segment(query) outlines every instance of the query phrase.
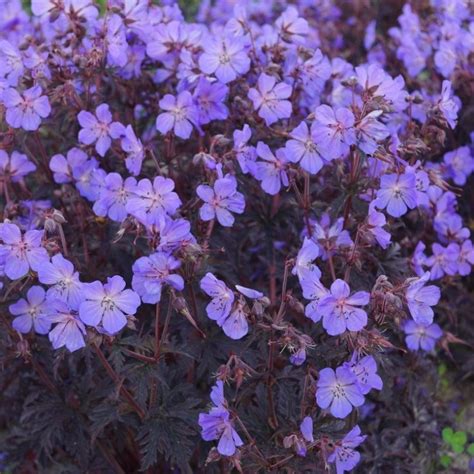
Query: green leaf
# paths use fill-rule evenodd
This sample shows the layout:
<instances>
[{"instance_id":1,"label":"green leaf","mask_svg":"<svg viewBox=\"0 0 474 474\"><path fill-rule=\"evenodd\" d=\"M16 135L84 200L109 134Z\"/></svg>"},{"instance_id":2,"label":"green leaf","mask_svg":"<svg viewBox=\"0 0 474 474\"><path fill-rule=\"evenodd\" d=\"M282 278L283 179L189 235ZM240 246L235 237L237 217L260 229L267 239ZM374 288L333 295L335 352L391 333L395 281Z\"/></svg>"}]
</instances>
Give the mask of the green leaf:
<instances>
[{"instance_id":1,"label":"green leaf","mask_svg":"<svg viewBox=\"0 0 474 474\"><path fill-rule=\"evenodd\" d=\"M442 437L445 442L449 444L451 444L451 441L454 434L453 430L449 427L445 427L442 431Z\"/></svg>"},{"instance_id":2,"label":"green leaf","mask_svg":"<svg viewBox=\"0 0 474 474\"><path fill-rule=\"evenodd\" d=\"M442 363L438 366L438 375L441 376L445 375L447 371L447 367L446 364Z\"/></svg>"},{"instance_id":3,"label":"green leaf","mask_svg":"<svg viewBox=\"0 0 474 474\"><path fill-rule=\"evenodd\" d=\"M462 431L458 431L453 435L452 439L452 443L458 445L464 446L466 444L467 440L467 436L466 432Z\"/></svg>"},{"instance_id":4,"label":"green leaf","mask_svg":"<svg viewBox=\"0 0 474 474\"><path fill-rule=\"evenodd\" d=\"M440 457L440 463L444 468L448 468L450 465L452 461L452 458L448 455L445 454Z\"/></svg>"},{"instance_id":5,"label":"green leaf","mask_svg":"<svg viewBox=\"0 0 474 474\"><path fill-rule=\"evenodd\" d=\"M467 448L467 452L470 456L474 456L474 443L470 443L472 444L469 444Z\"/></svg>"},{"instance_id":6,"label":"green leaf","mask_svg":"<svg viewBox=\"0 0 474 474\"><path fill-rule=\"evenodd\" d=\"M464 450L464 449L463 445L461 445L453 443L452 445L452 449L455 453L459 454L463 452Z\"/></svg>"}]
</instances>

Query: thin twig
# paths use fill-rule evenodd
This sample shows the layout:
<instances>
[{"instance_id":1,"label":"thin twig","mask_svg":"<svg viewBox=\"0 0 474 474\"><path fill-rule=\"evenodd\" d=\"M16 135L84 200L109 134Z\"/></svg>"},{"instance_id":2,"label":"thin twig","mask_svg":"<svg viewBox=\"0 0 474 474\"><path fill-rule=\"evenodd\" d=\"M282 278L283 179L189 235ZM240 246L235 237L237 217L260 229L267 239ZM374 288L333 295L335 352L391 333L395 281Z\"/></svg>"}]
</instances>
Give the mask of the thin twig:
<instances>
[{"instance_id":1,"label":"thin twig","mask_svg":"<svg viewBox=\"0 0 474 474\"><path fill-rule=\"evenodd\" d=\"M124 387L120 378L108 361L100 348L97 344L92 344L92 346L103 366L109 375L119 388L121 394L125 398L142 420L146 416L144 411L136 401L133 397L131 393Z\"/></svg>"},{"instance_id":2,"label":"thin twig","mask_svg":"<svg viewBox=\"0 0 474 474\"><path fill-rule=\"evenodd\" d=\"M266 466L268 466L268 462L263 454L258 447L255 440L250 434L244 424L241 420L239 416L235 414L235 418L242 430L252 446L256 449L255 450L259 456Z\"/></svg>"},{"instance_id":3,"label":"thin twig","mask_svg":"<svg viewBox=\"0 0 474 474\"><path fill-rule=\"evenodd\" d=\"M160 339L160 330L159 326L160 320L160 302L156 303L155 312L154 338L154 355L155 361L157 361L159 357Z\"/></svg>"},{"instance_id":4,"label":"thin twig","mask_svg":"<svg viewBox=\"0 0 474 474\"><path fill-rule=\"evenodd\" d=\"M159 359L162 345L164 341L167 336L167 333L172 312L172 300L170 297L170 301L168 303L168 307L164 325L157 349L156 355L155 356L157 361Z\"/></svg>"}]
</instances>

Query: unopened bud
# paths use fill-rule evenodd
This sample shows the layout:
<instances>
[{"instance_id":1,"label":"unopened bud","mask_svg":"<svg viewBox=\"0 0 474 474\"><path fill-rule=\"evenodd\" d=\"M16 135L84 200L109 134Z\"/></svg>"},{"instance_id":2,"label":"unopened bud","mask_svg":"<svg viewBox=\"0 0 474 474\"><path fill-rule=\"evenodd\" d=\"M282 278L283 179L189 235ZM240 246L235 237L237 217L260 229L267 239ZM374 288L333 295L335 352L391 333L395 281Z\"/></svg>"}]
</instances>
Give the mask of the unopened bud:
<instances>
[{"instance_id":1,"label":"unopened bud","mask_svg":"<svg viewBox=\"0 0 474 474\"><path fill-rule=\"evenodd\" d=\"M17 353L19 357L25 358L29 356L31 354L28 341L25 339L21 339L17 344Z\"/></svg>"},{"instance_id":2,"label":"unopened bud","mask_svg":"<svg viewBox=\"0 0 474 474\"><path fill-rule=\"evenodd\" d=\"M56 232L58 228L58 225L61 225L67 222L63 215L60 211L56 209L52 209L45 214L45 219L44 228L47 232L52 233Z\"/></svg>"},{"instance_id":3,"label":"unopened bud","mask_svg":"<svg viewBox=\"0 0 474 474\"><path fill-rule=\"evenodd\" d=\"M44 228L47 233L51 234L56 232L58 228L58 223L54 221L51 217L46 217L44 224Z\"/></svg>"},{"instance_id":4,"label":"unopened bud","mask_svg":"<svg viewBox=\"0 0 474 474\"><path fill-rule=\"evenodd\" d=\"M194 165L200 164L201 163L207 168L211 170L214 170L217 166L215 158L211 155L207 153L203 152L200 152L195 155L194 156L192 161Z\"/></svg>"},{"instance_id":5,"label":"unopened bud","mask_svg":"<svg viewBox=\"0 0 474 474\"><path fill-rule=\"evenodd\" d=\"M215 146L226 146L232 143L232 140L231 140L224 135L222 134L217 134L219 135L215 135L212 140Z\"/></svg>"},{"instance_id":6,"label":"unopened bud","mask_svg":"<svg viewBox=\"0 0 474 474\"><path fill-rule=\"evenodd\" d=\"M205 462L205 465L215 462L221 459L221 455L220 455L215 447L213 447L209 452L207 458Z\"/></svg>"},{"instance_id":7,"label":"unopened bud","mask_svg":"<svg viewBox=\"0 0 474 474\"><path fill-rule=\"evenodd\" d=\"M137 319L132 315L127 315L127 328L136 331L136 323Z\"/></svg>"},{"instance_id":8,"label":"unopened bud","mask_svg":"<svg viewBox=\"0 0 474 474\"><path fill-rule=\"evenodd\" d=\"M186 317L191 316L186 300L181 296L177 297L173 300L173 305L174 309L178 311L180 313L186 316Z\"/></svg>"}]
</instances>

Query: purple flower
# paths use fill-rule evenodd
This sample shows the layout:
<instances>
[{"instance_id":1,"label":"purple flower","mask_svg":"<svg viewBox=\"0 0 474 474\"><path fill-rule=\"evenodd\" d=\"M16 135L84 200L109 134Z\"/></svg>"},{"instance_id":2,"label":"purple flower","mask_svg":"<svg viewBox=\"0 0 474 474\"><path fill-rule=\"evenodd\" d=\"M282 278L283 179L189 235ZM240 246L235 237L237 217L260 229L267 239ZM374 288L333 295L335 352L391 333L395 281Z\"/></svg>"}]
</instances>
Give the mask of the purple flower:
<instances>
[{"instance_id":1,"label":"purple flower","mask_svg":"<svg viewBox=\"0 0 474 474\"><path fill-rule=\"evenodd\" d=\"M79 273L75 271L73 264L60 254L52 256L51 262L43 262L38 271L38 278L41 283L51 286L46 293L49 300L59 300L64 302L72 309L77 311L83 299L82 290L82 284L79 279Z\"/></svg>"},{"instance_id":2,"label":"purple flower","mask_svg":"<svg viewBox=\"0 0 474 474\"><path fill-rule=\"evenodd\" d=\"M367 222L368 226L368 231L383 249L387 248L390 243L391 239L391 234L382 228L386 223L386 219L383 213L377 212L373 207L369 211Z\"/></svg>"},{"instance_id":3,"label":"purple flower","mask_svg":"<svg viewBox=\"0 0 474 474\"><path fill-rule=\"evenodd\" d=\"M314 442L313 431L313 422L312 417L308 416L303 419L300 425L300 430L302 439L298 436L295 443L296 452L298 456L305 457L307 453L306 443L310 443Z\"/></svg>"},{"instance_id":4,"label":"purple flower","mask_svg":"<svg viewBox=\"0 0 474 474\"><path fill-rule=\"evenodd\" d=\"M98 281L83 285L83 290L84 301L80 304L79 311L79 316L82 322L88 325L95 327L101 325L107 333L114 334L120 331L127 323L126 315L134 315L140 305L140 298L137 293L129 289L124 289L126 284L123 278L119 276L108 277L105 285Z\"/></svg>"},{"instance_id":5,"label":"purple flower","mask_svg":"<svg viewBox=\"0 0 474 474\"><path fill-rule=\"evenodd\" d=\"M416 178L412 172L407 174L390 174L382 176L380 182L380 188L377 192L377 197L375 202L375 206L380 209L386 208L389 215L396 217L400 217L406 213L408 209L412 209L417 206L416 183Z\"/></svg>"},{"instance_id":6,"label":"purple flower","mask_svg":"<svg viewBox=\"0 0 474 474\"><path fill-rule=\"evenodd\" d=\"M444 247L437 243L432 244L432 256L426 259L426 265L430 267L431 280L435 280L441 278L446 274L451 276L456 274L457 268L457 262L459 254L459 248L456 244L452 243L445 247Z\"/></svg>"},{"instance_id":7,"label":"purple flower","mask_svg":"<svg viewBox=\"0 0 474 474\"><path fill-rule=\"evenodd\" d=\"M358 407L362 405L365 399L359 388L356 377L351 371L344 367L338 367L335 372L332 368L324 368L319 373L316 392L316 400L319 407L323 409L329 408L332 415L338 418L344 418L351 413L353 407Z\"/></svg>"},{"instance_id":8,"label":"purple flower","mask_svg":"<svg viewBox=\"0 0 474 474\"><path fill-rule=\"evenodd\" d=\"M208 81L205 77L201 77L198 83L193 96L199 115L199 124L206 124L214 120L225 120L228 116L228 109L224 103L228 92L228 87L218 82L212 83Z\"/></svg>"},{"instance_id":9,"label":"purple flower","mask_svg":"<svg viewBox=\"0 0 474 474\"><path fill-rule=\"evenodd\" d=\"M59 2L51 0L32 0L32 11L35 15L40 16L48 14L52 18L54 14L67 11L68 14L73 18L79 17L82 21L95 19L99 13L97 7L88 0L67 0L64 2Z\"/></svg>"},{"instance_id":10,"label":"purple flower","mask_svg":"<svg viewBox=\"0 0 474 474\"><path fill-rule=\"evenodd\" d=\"M240 293L248 298L253 299L260 299L264 296L262 292L246 287L239 285L235 285L235 287L239 293Z\"/></svg>"},{"instance_id":11,"label":"purple flower","mask_svg":"<svg viewBox=\"0 0 474 474\"><path fill-rule=\"evenodd\" d=\"M321 276L321 273L317 265L312 262L320 255L319 248L315 242L307 237L305 237L302 246L299 251L296 260L295 265L292 271L292 275L297 275L300 280L308 273L313 273L318 280Z\"/></svg>"},{"instance_id":12,"label":"purple flower","mask_svg":"<svg viewBox=\"0 0 474 474\"><path fill-rule=\"evenodd\" d=\"M458 269L458 273L462 276L468 276L471 272L471 266L474 265L474 248L471 240L465 240L462 244L459 250L457 263Z\"/></svg>"},{"instance_id":13,"label":"purple flower","mask_svg":"<svg viewBox=\"0 0 474 474\"><path fill-rule=\"evenodd\" d=\"M122 222L127 216L126 206L134 192L136 188L136 182L135 178L130 177L123 180L121 176L117 173L109 173L105 178L104 184L100 190L98 199L94 204L93 209L96 215L104 217L107 216L112 220L118 222Z\"/></svg>"},{"instance_id":14,"label":"purple flower","mask_svg":"<svg viewBox=\"0 0 474 474\"><path fill-rule=\"evenodd\" d=\"M431 307L436 305L440 298L440 289L436 286L433 285L425 286L430 277L430 272L427 272L419 278L412 279L405 292L407 303L410 313L414 320L418 324L429 325L433 322L434 313Z\"/></svg>"},{"instance_id":15,"label":"purple flower","mask_svg":"<svg viewBox=\"0 0 474 474\"><path fill-rule=\"evenodd\" d=\"M347 330L354 331L360 331L367 323L367 316L366 312L358 307L368 305L370 298L370 294L363 291L359 291L350 296L350 289L348 284L341 279L337 279L332 283L329 294L324 297L319 301L318 310L323 319L323 326L330 335L338 335L343 333Z\"/></svg>"},{"instance_id":16,"label":"purple flower","mask_svg":"<svg viewBox=\"0 0 474 474\"><path fill-rule=\"evenodd\" d=\"M174 220L166 216L162 219L160 219L156 229L159 233L159 243L157 247L158 251L169 253L179 249L184 248L188 245L196 243L196 240L190 231L191 227L190 222L185 219L178 219Z\"/></svg>"},{"instance_id":17,"label":"purple flower","mask_svg":"<svg viewBox=\"0 0 474 474\"><path fill-rule=\"evenodd\" d=\"M405 341L408 348L413 351L417 351L421 349L428 352L433 350L437 340L441 337L443 333L440 327L435 323L427 325L418 323L409 319L405 324L403 328L406 335Z\"/></svg>"},{"instance_id":18,"label":"purple flower","mask_svg":"<svg viewBox=\"0 0 474 474\"><path fill-rule=\"evenodd\" d=\"M319 92L323 89L326 82L331 76L331 66L327 57L323 55L320 49L316 49L313 56L304 62L300 67L302 81L307 90L314 90Z\"/></svg>"},{"instance_id":19,"label":"purple flower","mask_svg":"<svg viewBox=\"0 0 474 474\"><path fill-rule=\"evenodd\" d=\"M14 128L22 128L28 131L34 131L38 129L41 123L41 119L49 116L51 112L51 107L47 96L42 95L42 90L40 86L36 85L31 88L26 90L21 94L15 88L9 88L4 91L1 97L6 109L6 120L9 125Z\"/></svg>"},{"instance_id":20,"label":"purple flower","mask_svg":"<svg viewBox=\"0 0 474 474\"><path fill-rule=\"evenodd\" d=\"M95 111L95 115L87 111L80 111L77 117L82 128L79 132L78 138L81 143L88 145L95 143L95 151L103 158L111 145L112 139L120 138L125 132L124 127L120 122L112 122L112 116L108 104L105 103L98 106Z\"/></svg>"},{"instance_id":21,"label":"purple flower","mask_svg":"<svg viewBox=\"0 0 474 474\"><path fill-rule=\"evenodd\" d=\"M137 138L135 134L131 125L129 125L125 128L124 135L121 140L121 148L127 155L126 161L125 161L127 169L132 175L136 176L140 174L141 169L145 154L145 151L141 140Z\"/></svg>"},{"instance_id":22,"label":"purple flower","mask_svg":"<svg viewBox=\"0 0 474 474\"><path fill-rule=\"evenodd\" d=\"M48 333L51 326L51 322L49 318L49 305L45 298L45 290L39 286L32 286L28 291L26 300L22 298L15 303L9 306L9 310L12 315L16 316L12 323L12 327L17 331L24 334L29 333L33 327L35 332L43 335Z\"/></svg>"},{"instance_id":23,"label":"purple flower","mask_svg":"<svg viewBox=\"0 0 474 474\"><path fill-rule=\"evenodd\" d=\"M143 302L153 304L158 303L161 298L162 289L165 284L170 286L179 291L183 290L184 286L184 280L179 274L171 273L180 267L180 262L173 257L162 252L157 252L147 257L142 257L135 261L132 268L133 272L132 287L140 296Z\"/></svg>"},{"instance_id":24,"label":"purple flower","mask_svg":"<svg viewBox=\"0 0 474 474\"><path fill-rule=\"evenodd\" d=\"M72 169L75 185L81 195L91 201L95 201L99 196L103 178L104 180L106 175L105 170L99 169L97 160L94 157L77 166Z\"/></svg>"},{"instance_id":25,"label":"purple flower","mask_svg":"<svg viewBox=\"0 0 474 474\"><path fill-rule=\"evenodd\" d=\"M366 115L356 126L356 134L358 141L358 145L361 150L367 154L372 154L378 149L378 142L386 138L390 133L387 127L377 119L384 112L381 110L375 110Z\"/></svg>"},{"instance_id":26,"label":"purple flower","mask_svg":"<svg viewBox=\"0 0 474 474\"><path fill-rule=\"evenodd\" d=\"M300 366L305 362L306 358L306 350L304 347L300 347L295 350L296 351L292 353L289 358L290 363L296 366Z\"/></svg>"},{"instance_id":27,"label":"purple flower","mask_svg":"<svg viewBox=\"0 0 474 474\"><path fill-rule=\"evenodd\" d=\"M305 307L305 313L306 317L310 318L313 322L317 322L321 319L322 315L319 310L319 304L321 300L329 294L329 292L320 281L320 273L318 268L317 272L313 271L313 272L306 271L300 278L300 284L302 289L303 297L311 302Z\"/></svg>"},{"instance_id":28,"label":"purple flower","mask_svg":"<svg viewBox=\"0 0 474 474\"><path fill-rule=\"evenodd\" d=\"M21 52L8 41L6 40L0 40L0 67L1 75L5 77L9 85L16 86L19 80L24 73L24 67Z\"/></svg>"},{"instance_id":29,"label":"purple flower","mask_svg":"<svg viewBox=\"0 0 474 474\"><path fill-rule=\"evenodd\" d=\"M204 202L203 206L200 209L200 216L202 220L207 221L217 218L218 222L223 226L231 228L235 220L231 212L239 214L243 214L245 207L245 203L244 196L239 192L237 192L237 182L234 176L230 175L226 175L225 177L217 179L214 184L213 188L207 185L199 185L196 190L198 195Z\"/></svg>"},{"instance_id":30,"label":"purple flower","mask_svg":"<svg viewBox=\"0 0 474 474\"><path fill-rule=\"evenodd\" d=\"M70 183L73 179L73 171L85 164L88 160L88 155L83 151L78 148L72 148L67 153L67 159L61 154L54 155L51 159L49 165L50 168L53 172L54 181L59 184Z\"/></svg>"},{"instance_id":31,"label":"purple flower","mask_svg":"<svg viewBox=\"0 0 474 474\"><path fill-rule=\"evenodd\" d=\"M234 293L227 287L223 281L218 279L211 273L208 273L200 280L200 287L206 294L212 298L211 302L207 305L206 310L207 316L211 319L217 322L220 327L230 314L234 300Z\"/></svg>"},{"instance_id":32,"label":"purple flower","mask_svg":"<svg viewBox=\"0 0 474 474\"><path fill-rule=\"evenodd\" d=\"M421 241L419 241L416 246L412 256L411 263L413 269L418 276L422 276L425 272L423 268L426 264L427 257L425 253L426 245Z\"/></svg>"},{"instance_id":33,"label":"purple flower","mask_svg":"<svg viewBox=\"0 0 474 474\"><path fill-rule=\"evenodd\" d=\"M343 364L343 366L347 368L356 376L360 391L364 395L370 392L371 389L381 390L383 386L382 380L377 373L377 367L375 359L371 356L366 356L359 359L358 354L354 352L350 361Z\"/></svg>"},{"instance_id":34,"label":"purple flower","mask_svg":"<svg viewBox=\"0 0 474 474\"><path fill-rule=\"evenodd\" d=\"M217 381L211 392L211 399L214 405L211 409L209 413L201 413L198 421L202 431L201 436L206 441L210 441L219 439L217 449L220 454L224 456L231 456L235 454L236 448L242 446L243 442L233 426L224 396L223 389L223 381Z\"/></svg>"},{"instance_id":35,"label":"purple flower","mask_svg":"<svg viewBox=\"0 0 474 474\"><path fill-rule=\"evenodd\" d=\"M269 126L280 119L289 118L292 112L292 107L291 103L288 99L291 95L292 91L292 87L284 82L276 83L276 79L272 76L262 73L259 77L257 84L257 88L251 88L248 93L248 97L253 103L254 109L258 111L260 117L264 119L267 126Z\"/></svg>"},{"instance_id":36,"label":"purple flower","mask_svg":"<svg viewBox=\"0 0 474 474\"><path fill-rule=\"evenodd\" d=\"M176 97L167 93L160 101L159 104L161 109L166 110L157 117L156 123L156 127L163 135L173 129L175 135L183 139L189 138L192 132L193 124L196 125L199 119L198 112L194 104L191 94L187 91L183 91Z\"/></svg>"},{"instance_id":37,"label":"purple flower","mask_svg":"<svg viewBox=\"0 0 474 474\"><path fill-rule=\"evenodd\" d=\"M345 156L349 151L349 146L356 143L356 139L354 127L355 118L351 111L346 108L339 108L335 110L327 105L321 105L315 109L315 121L312 127L312 138L318 145L319 152L325 159L330 160Z\"/></svg>"},{"instance_id":38,"label":"purple flower","mask_svg":"<svg viewBox=\"0 0 474 474\"><path fill-rule=\"evenodd\" d=\"M199 66L202 72L209 75L214 74L222 83L226 84L236 79L239 75L244 74L250 69L250 60L245 50L245 43L243 38L227 36L215 39L211 38L204 43L204 51L199 60Z\"/></svg>"},{"instance_id":39,"label":"purple flower","mask_svg":"<svg viewBox=\"0 0 474 474\"><path fill-rule=\"evenodd\" d=\"M215 320L219 327L221 327L226 335L232 339L237 340L245 336L248 332L248 324L246 315L240 302L236 306L232 312L232 307L234 300L234 293L226 286L224 282L218 279L212 273L207 273L201 280L200 285L201 289L212 298L211 302L206 306L206 312L209 318Z\"/></svg>"},{"instance_id":40,"label":"purple flower","mask_svg":"<svg viewBox=\"0 0 474 474\"><path fill-rule=\"evenodd\" d=\"M14 182L19 182L28 174L36 170L36 165L29 160L25 154L14 151L9 156L4 150L0 150L0 175L6 179L10 179Z\"/></svg>"},{"instance_id":41,"label":"purple flower","mask_svg":"<svg viewBox=\"0 0 474 474\"><path fill-rule=\"evenodd\" d=\"M52 303L53 311L50 315L50 319L51 323L56 323L54 327L49 333L49 339L54 349L58 349L65 346L71 353L85 346L84 336L86 335L86 330L84 324L79 318L76 312L71 311L63 301L56 301Z\"/></svg>"},{"instance_id":42,"label":"purple flower","mask_svg":"<svg viewBox=\"0 0 474 474\"><path fill-rule=\"evenodd\" d=\"M247 335L248 331L248 324L247 317L245 313L241 304L238 302L235 308L225 320L222 325L223 332L229 337L234 340L238 340Z\"/></svg>"},{"instance_id":43,"label":"purple flower","mask_svg":"<svg viewBox=\"0 0 474 474\"><path fill-rule=\"evenodd\" d=\"M282 185L287 186L289 185L288 176L286 170L288 159L286 150L282 148L278 149L275 156L267 145L262 142L258 142L256 150L259 157L266 161L256 161L255 170L255 175L256 179L260 180L262 189L270 195L276 195L280 190Z\"/></svg>"},{"instance_id":44,"label":"purple flower","mask_svg":"<svg viewBox=\"0 0 474 474\"><path fill-rule=\"evenodd\" d=\"M360 453L355 450L365 439L366 435L361 435L361 430L357 424L350 432L346 434L344 438L336 443L334 451L328 458L328 463L336 463L336 474L342 474L346 471L350 471L360 462Z\"/></svg>"},{"instance_id":45,"label":"purple flower","mask_svg":"<svg viewBox=\"0 0 474 474\"><path fill-rule=\"evenodd\" d=\"M468 177L474 172L474 159L468 146L463 146L445 154L443 159L447 168L446 173L446 177L453 179L454 183L459 186L464 186Z\"/></svg>"},{"instance_id":46,"label":"purple flower","mask_svg":"<svg viewBox=\"0 0 474 474\"><path fill-rule=\"evenodd\" d=\"M161 176L154 177L153 183L148 179L143 179L139 181L129 198L126 204L126 210L141 222L146 225L159 225L161 220L166 215L174 215L182 203L178 196L173 190L175 185L173 180L169 178L165 178Z\"/></svg>"},{"instance_id":47,"label":"purple flower","mask_svg":"<svg viewBox=\"0 0 474 474\"><path fill-rule=\"evenodd\" d=\"M385 102L385 106L389 106L391 110L401 111L405 109L408 105L406 98L408 94L404 89L405 83L401 74L394 79L387 74L378 64L371 64L369 65L363 65L355 68L358 82L363 87L363 93L372 99L376 99L380 103L381 98ZM371 112L369 116L373 113Z\"/></svg>"},{"instance_id":48,"label":"purple flower","mask_svg":"<svg viewBox=\"0 0 474 474\"><path fill-rule=\"evenodd\" d=\"M317 148L315 141L314 141L306 123L303 121L290 133L291 139L286 142L287 155L289 160L296 163L299 162L301 167L310 174L316 174L323 167L323 162Z\"/></svg>"},{"instance_id":49,"label":"purple flower","mask_svg":"<svg viewBox=\"0 0 474 474\"><path fill-rule=\"evenodd\" d=\"M15 223L24 231L37 229L44 224L46 212L50 210L52 206L51 200L23 200L19 203L20 205L19 210L21 214L15 219Z\"/></svg>"},{"instance_id":50,"label":"purple flower","mask_svg":"<svg viewBox=\"0 0 474 474\"><path fill-rule=\"evenodd\" d=\"M330 255L334 255L340 247L350 247L353 243L347 230L343 230L343 218L338 218L331 226L331 218L326 212L321 216L320 223L310 218L310 223L312 231L311 238L318 246L320 250L320 255L323 260L327 260ZM310 236L305 228L302 234L308 237Z\"/></svg>"},{"instance_id":51,"label":"purple flower","mask_svg":"<svg viewBox=\"0 0 474 474\"><path fill-rule=\"evenodd\" d=\"M34 230L29 230L23 236L20 230L16 225L8 223L0 223L0 238L2 242L0 245L0 259L5 262L4 272L9 279L15 280L26 275L30 268L36 271L43 265L43 263L49 261L49 257L46 250L42 245L42 240L44 231Z\"/></svg>"},{"instance_id":52,"label":"purple flower","mask_svg":"<svg viewBox=\"0 0 474 474\"><path fill-rule=\"evenodd\" d=\"M461 216L457 214L445 214L439 217L435 217L434 222L434 228L438 234L439 239L441 242L446 244L453 241L456 242L462 242L470 237L470 232L468 228L463 226L463 222Z\"/></svg>"},{"instance_id":53,"label":"purple flower","mask_svg":"<svg viewBox=\"0 0 474 474\"><path fill-rule=\"evenodd\" d=\"M304 43L305 36L309 34L310 31L308 23L305 19L300 17L298 10L295 6L292 5L287 7L285 11L277 18L275 25L279 34L288 41L298 44Z\"/></svg>"},{"instance_id":54,"label":"purple flower","mask_svg":"<svg viewBox=\"0 0 474 474\"><path fill-rule=\"evenodd\" d=\"M233 149L236 154L238 160L242 171L242 173L246 174L250 172L253 174L256 159L257 155L255 147L248 145L248 141L250 140L252 133L249 125L245 124L242 130L235 130L233 133L234 146Z\"/></svg>"},{"instance_id":55,"label":"purple flower","mask_svg":"<svg viewBox=\"0 0 474 474\"><path fill-rule=\"evenodd\" d=\"M109 65L114 66L124 67L128 60L127 54L128 50L128 44L126 38L126 33L123 20L118 14L113 14L108 16L106 22L106 31L107 29L106 38L107 50L108 56L107 61Z\"/></svg>"},{"instance_id":56,"label":"purple flower","mask_svg":"<svg viewBox=\"0 0 474 474\"><path fill-rule=\"evenodd\" d=\"M441 94L435 105L434 109L440 113L444 117L446 121L453 130L456 127L458 114L459 108L460 110L459 100L457 97L452 95L452 86L450 81L444 80L442 84L442 89Z\"/></svg>"},{"instance_id":57,"label":"purple flower","mask_svg":"<svg viewBox=\"0 0 474 474\"><path fill-rule=\"evenodd\" d=\"M457 56L454 44L450 42L441 40L439 45L439 49L436 52L434 56L434 60L437 70L446 78L450 77L454 70L456 65Z\"/></svg>"}]
</instances>

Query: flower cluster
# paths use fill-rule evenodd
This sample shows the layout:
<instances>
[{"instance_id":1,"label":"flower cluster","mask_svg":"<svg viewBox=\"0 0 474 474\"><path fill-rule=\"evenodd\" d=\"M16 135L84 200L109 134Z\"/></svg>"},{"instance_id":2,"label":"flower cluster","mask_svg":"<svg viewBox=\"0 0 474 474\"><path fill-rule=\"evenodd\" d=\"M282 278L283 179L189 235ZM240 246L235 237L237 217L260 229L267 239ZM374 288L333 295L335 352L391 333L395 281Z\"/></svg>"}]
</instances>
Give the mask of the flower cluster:
<instances>
[{"instance_id":1,"label":"flower cluster","mask_svg":"<svg viewBox=\"0 0 474 474\"><path fill-rule=\"evenodd\" d=\"M463 288L474 264L474 250L463 188L471 186L474 169L474 133L469 122L473 80L474 12L466 0L432 0L419 7L387 0L388 22L362 4L336 0L254 1L202 0L193 16L175 1L121 0L32 0L29 14L18 0L9 0L0 11L0 285L3 309L1 348L14 374L1 383L7 389L18 373L29 371L54 395L58 420L11 436L12 451L25 462L76 464L79 470L131 471L157 469L198 472L218 460L222 471L257 472L322 470L332 463L340 474L366 462L356 448L365 441L374 452L374 424L364 420L371 406L383 407L403 382L400 368L429 363L425 353L461 340L452 334L457 302L468 301ZM18 382L24 412L16 418L44 420L32 405L52 406ZM48 430L80 425L72 443ZM44 439L23 445L45 429ZM212 407L203 413L210 386ZM18 470L31 471L32 465L11 464ZM364 471L385 468L364 464ZM371 462L384 456L374 453Z\"/></svg>"}]
</instances>

